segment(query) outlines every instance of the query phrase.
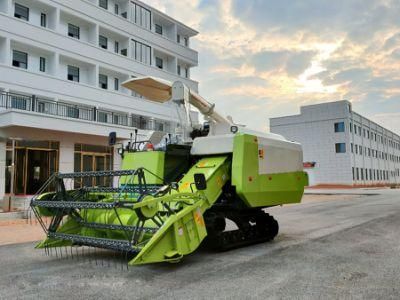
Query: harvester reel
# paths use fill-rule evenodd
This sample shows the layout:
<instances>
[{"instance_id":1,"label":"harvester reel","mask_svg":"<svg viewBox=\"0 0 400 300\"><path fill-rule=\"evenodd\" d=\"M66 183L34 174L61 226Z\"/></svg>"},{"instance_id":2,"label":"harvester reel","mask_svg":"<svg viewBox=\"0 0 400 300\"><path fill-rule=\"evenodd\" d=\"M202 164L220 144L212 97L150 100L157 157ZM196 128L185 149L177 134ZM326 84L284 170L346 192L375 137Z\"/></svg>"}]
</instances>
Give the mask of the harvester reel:
<instances>
[{"instance_id":1,"label":"harvester reel","mask_svg":"<svg viewBox=\"0 0 400 300\"><path fill-rule=\"evenodd\" d=\"M135 209L135 211L139 219L143 221L154 218L160 211L161 206L159 202L150 202L150 203L146 205L139 208ZM147 198L149 200L154 198L150 196L145 196L142 201L145 202Z\"/></svg>"}]
</instances>

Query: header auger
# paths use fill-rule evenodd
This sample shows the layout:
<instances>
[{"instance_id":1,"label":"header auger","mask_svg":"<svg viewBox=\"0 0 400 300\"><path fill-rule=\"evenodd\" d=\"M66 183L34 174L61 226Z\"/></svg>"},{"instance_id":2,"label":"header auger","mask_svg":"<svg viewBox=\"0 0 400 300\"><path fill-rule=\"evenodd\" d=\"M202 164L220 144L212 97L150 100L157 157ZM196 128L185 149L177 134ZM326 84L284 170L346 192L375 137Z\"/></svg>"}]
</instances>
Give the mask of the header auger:
<instances>
[{"instance_id":1,"label":"header auger","mask_svg":"<svg viewBox=\"0 0 400 300\"><path fill-rule=\"evenodd\" d=\"M173 84L151 77L128 80L122 85L144 95L148 100L162 102L172 99L176 104L181 126L173 144L170 140L163 146L143 147L149 142L137 141L130 143L119 152L123 157L122 169L118 171L87 172L64 174L53 174L31 201L31 206L48 236L36 248L48 248L70 246L86 246L102 248L129 254L132 259L128 264L139 264L159 262L176 262L197 249L204 240L215 249L223 250L271 240L278 234L278 223L273 217L264 212L264 208L283 204L300 202L308 178L302 170L302 153L301 146L278 135L252 132L237 126L214 111L214 106L190 90L179 81ZM189 104L196 106L206 117L209 122L208 128L193 128L189 112ZM238 227L234 230L226 231L226 219L233 221ZM49 226L43 221L43 217L50 218ZM115 143L115 134L109 139Z\"/></svg>"}]
</instances>

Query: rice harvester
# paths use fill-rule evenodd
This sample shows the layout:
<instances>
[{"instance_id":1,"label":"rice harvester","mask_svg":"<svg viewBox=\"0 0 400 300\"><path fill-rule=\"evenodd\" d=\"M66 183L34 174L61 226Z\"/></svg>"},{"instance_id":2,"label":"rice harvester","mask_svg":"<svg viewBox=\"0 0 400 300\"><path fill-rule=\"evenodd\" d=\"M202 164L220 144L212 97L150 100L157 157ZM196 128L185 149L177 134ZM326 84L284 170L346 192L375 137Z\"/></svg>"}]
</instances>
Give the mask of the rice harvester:
<instances>
[{"instance_id":1,"label":"rice harvester","mask_svg":"<svg viewBox=\"0 0 400 300\"><path fill-rule=\"evenodd\" d=\"M120 147L118 151L122 158L121 170L66 173L54 173L31 200L31 207L46 233L46 239L39 243L35 248L48 248L71 246L85 246L107 249L128 254L132 265L161 262L177 262L200 247L203 241L214 249L225 250L271 240L278 234L278 222L264 210L274 206L300 202L308 180L303 168L302 146L277 134L256 132L234 124L230 118L225 118L215 110L213 105L179 81L173 83L154 77L132 78L123 83L124 87L143 95L147 100L161 103L172 102L176 108L180 126L175 134L166 136L157 145L144 140L135 139ZM193 125L190 112L191 105L197 108L207 121L204 126L198 127ZM110 145L117 147L115 133L110 133ZM227 219L236 224L235 228L228 228Z\"/></svg>"}]
</instances>

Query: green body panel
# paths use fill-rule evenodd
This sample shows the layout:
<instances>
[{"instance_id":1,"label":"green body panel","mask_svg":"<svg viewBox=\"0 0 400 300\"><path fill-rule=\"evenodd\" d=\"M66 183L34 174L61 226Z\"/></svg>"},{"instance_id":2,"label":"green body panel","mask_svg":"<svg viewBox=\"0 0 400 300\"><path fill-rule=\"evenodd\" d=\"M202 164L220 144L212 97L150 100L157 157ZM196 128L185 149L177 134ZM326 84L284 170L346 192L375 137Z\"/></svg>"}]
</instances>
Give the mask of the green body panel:
<instances>
[{"instance_id":1,"label":"green body panel","mask_svg":"<svg viewBox=\"0 0 400 300\"><path fill-rule=\"evenodd\" d=\"M161 184L164 182L159 178L164 178L165 152L161 151L146 151L144 152L136 152L126 153L124 156L121 169L124 170L135 170L140 168L144 168L156 175L146 174L146 180L147 184ZM123 184L127 183L130 184L130 182L127 182L128 178L126 176L121 178L121 183ZM137 184L137 181L132 183Z\"/></svg>"},{"instance_id":2,"label":"green body panel","mask_svg":"<svg viewBox=\"0 0 400 300\"><path fill-rule=\"evenodd\" d=\"M245 134L237 134L234 139L234 148L232 162L232 185L236 187L236 192L248 207L264 207L292 203L296 203L300 202L304 192L304 188L308 183L307 173L301 171L299 172L272 174L259 174L258 140L256 136Z\"/></svg>"},{"instance_id":3,"label":"green body panel","mask_svg":"<svg viewBox=\"0 0 400 300\"><path fill-rule=\"evenodd\" d=\"M128 263L133 265L149 263L178 261L184 256L196 250L207 235L203 214L219 199L225 185L231 183L236 189L238 195L248 207L265 207L283 204L300 202L307 180L305 172L259 175L258 164L258 144L257 137L240 133L235 136L233 154L209 156L201 158L194 165L191 159L186 160L187 165L193 164L190 168L177 175L178 189L168 189L167 192L141 195L135 192L124 193L124 186L138 184L136 175L124 176L120 178L120 193L92 192L82 198L83 201L96 202L110 202L121 201L125 205L109 209L101 208L79 209L79 213L84 222L94 224L137 226L142 222L149 231L142 231L138 237L127 236L127 232L113 226L113 230L95 227L83 226L70 215L65 218L64 224L58 227L56 231L60 233L114 240L135 241L128 246L139 253ZM167 155L163 151L127 152L123 159L122 170L136 170L143 168L147 184L161 186L164 180ZM72 245L69 241L48 238L37 245L37 248L56 247ZM71 198L55 193L44 193L36 200L61 201ZM207 183L206 190L197 190L194 181L194 174L203 173ZM38 212L43 216L54 216L58 209L39 207ZM168 169L176 169L177 164L173 163ZM73 194L76 190L66 192Z\"/></svg>"},{"instance_id":4,"label":"green body panel","mask_svg":"<svg viewBox=\"0 0 400 300\"><path fill-rule=\"evenodd\" d=\"M226 156L204 158L197 162L185 175L179 183L179 190L167 197L175 198L176 202L180 198L184 199L186 207L174 215L170 217L136 257L129 264L137 264L152 263L164 261L176 261L184 255L191 253L198 248L200 244L207 234L203 217L203 213L217 200L222 191L222 188L229 178L229 162ZM197 191L193 181L193 177L195 173L200 173L204 174L207 182L207 189L203 191ZM153 199L157 201L162 201L162 199Z\"/></svg>"}]
</instances>

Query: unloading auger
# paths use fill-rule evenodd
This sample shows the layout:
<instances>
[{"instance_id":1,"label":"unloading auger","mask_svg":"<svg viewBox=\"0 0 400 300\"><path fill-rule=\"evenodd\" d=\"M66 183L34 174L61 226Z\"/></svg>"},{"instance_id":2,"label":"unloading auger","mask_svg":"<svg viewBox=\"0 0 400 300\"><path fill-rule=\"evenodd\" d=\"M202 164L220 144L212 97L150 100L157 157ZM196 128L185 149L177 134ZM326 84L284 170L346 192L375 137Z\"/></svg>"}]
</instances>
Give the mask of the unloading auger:
<instances>
[{"instance_id":1,"label":"unloading auger","mask_svg":"<svg viewBox=\"0 0 400 300\"><path fill-rule=\"evenodd\" d=\"M160 262L175 262L181 260L183 256L194 252L204 240L215 249L224 250L271 240L278 234L278 223L273 217L264 212L264 208L301 201L305 186L308 182L306 175L303 171L301 146L276 134L254 132L236 125L216 112L211 104L180 82L170 83L152 76L127 80L122 86L141 94L150 101L163 102L171 101L175 103L180 121L180 130L174 139L170 138L164 147L144 147L148 141L131 141L119 151L122 156L122 169L117 171L83 172L65 174L54 173L31 200L31 207L48 237L36 247L47 249L68 246L85 246L102 248L124 253L134 258L128 263L133 265ZM190 117L190 104L194 106L205 116L208 125L200 129L193 126ZM227 230L226 219L233 221L238 228ZM110 134L110 140L115 144L115 134Z\"/></svg>"}]
</instances>

